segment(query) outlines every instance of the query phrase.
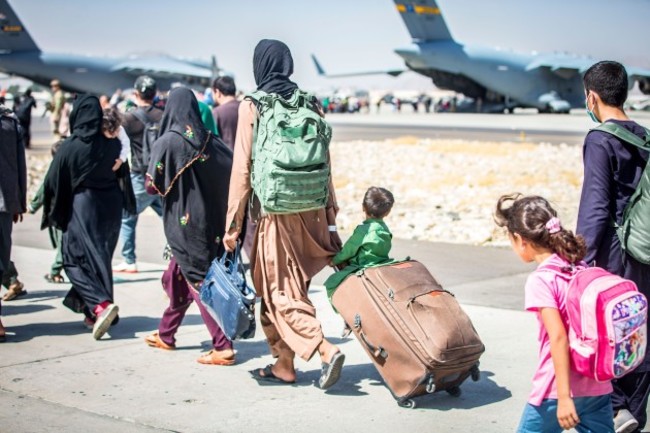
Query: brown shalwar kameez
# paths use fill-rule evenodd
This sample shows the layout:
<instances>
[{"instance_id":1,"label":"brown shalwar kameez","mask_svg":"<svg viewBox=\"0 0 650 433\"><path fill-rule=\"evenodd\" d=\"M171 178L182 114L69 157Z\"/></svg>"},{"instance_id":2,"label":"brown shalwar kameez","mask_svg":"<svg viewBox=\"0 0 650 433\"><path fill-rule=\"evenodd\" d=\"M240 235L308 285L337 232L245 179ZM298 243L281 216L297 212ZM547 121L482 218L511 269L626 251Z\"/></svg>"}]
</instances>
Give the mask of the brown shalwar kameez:
<instances>
[{"instance_id":1,"label":"brown shalwar kameez","mask_svg":"<svg viewBox=\"0 0 650 433\"><path fill-rule=\"evenodd\" d=\"M327 208L294 214L264 215L259 220L251 260L252 279L258 295L262 297L261 323L273 355L281 355L293 358L295 354L305 360L310 359L324 338L320 322L316 317L315 309L308 297L308 290L311 278L328 264L329 260L339 249L328 230L328 225L334 225L337 208L333 189L330 181L330 196ZM254 122L257 112L252 102L244 101L240 106L229 195L229 205L225 229L241 231L245 210L251 194L250 174Z\"/></svg>"}]
</instances>

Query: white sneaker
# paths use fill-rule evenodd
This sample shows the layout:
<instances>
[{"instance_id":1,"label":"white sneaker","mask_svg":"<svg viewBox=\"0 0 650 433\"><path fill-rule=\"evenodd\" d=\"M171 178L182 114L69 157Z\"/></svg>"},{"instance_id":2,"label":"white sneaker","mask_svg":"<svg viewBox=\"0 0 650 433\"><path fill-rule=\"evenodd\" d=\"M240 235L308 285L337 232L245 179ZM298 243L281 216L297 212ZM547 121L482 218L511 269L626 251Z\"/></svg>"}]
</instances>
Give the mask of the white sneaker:
<instances>
[{"instance_id":1,"label":"white sneaker","mask_svg":"<svg viewBox=\"0 0 650 433\"><path fill-rule=\"evenodd\" d=\"M93 339L98 340L106 333L117 316L119 311L119 307L114 304L109 304L99 315L96 320L93 327Z\"/></svg>"},{"instance_id":2,"label":"white sneaker","mask_svg":"<svg viewBox=\"0 0 650 433\"><path fill-rule=\"evenodd\" d=\"M630 433L637 429L638 425L638 421L634 417L629 411L625 409L619 410L614 418L614 427L616 433Z\"/></svg>"},{"instance_id":3,"label":"white sneaker","mask_svg":"<svg viewBox=\"0 0 650 433\"><path fill-rule=\"evenodd\" d=\"M131 263L131 264L124 262L121 263L113 267L113 272L130 273L136 273L138 272L136 263Z\"/></svg>"}]
</instances>

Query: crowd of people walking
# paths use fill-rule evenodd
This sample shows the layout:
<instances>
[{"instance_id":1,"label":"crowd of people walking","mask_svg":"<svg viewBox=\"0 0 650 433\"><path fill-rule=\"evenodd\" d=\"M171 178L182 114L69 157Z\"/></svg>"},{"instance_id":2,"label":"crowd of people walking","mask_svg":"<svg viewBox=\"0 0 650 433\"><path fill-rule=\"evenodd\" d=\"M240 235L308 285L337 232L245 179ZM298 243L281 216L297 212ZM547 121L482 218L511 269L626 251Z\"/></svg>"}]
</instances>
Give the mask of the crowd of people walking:
<instances>
[{"instance_id":1,"label":"crowd of people walking","mask_svg":"<svg viewBox=\"0 0 650 433\"><path fill-rule=\"evenodd\" d=\"M227 366L238 362L232 343L202 303L198 294L212 261L225 251L233 251L243 243L249 258L253 285L261 301L260 320L274 363L249 371L254 380L279 384L296 383L296 357L308 361L317 355L322 365L319 386L325 390L335 385L344 370L345 354L325 336L309 293L311 279L327 265L342 267L326 284L330 296L347 276L360 269L392 262L389 256L392 235L383 220L398 199L384 188L370 188L362 201L366 219L344 247L336 229L337 205L327 145L332 134L319 101L290 80L294 65L289 47L278 40L261 40L253 52L253 72L258 90L237 101L234 81L227 76L215 79L212 91L217 106L207 113L192 90L182 87L171 89L163 110L153 102L158 88L154 79L143 75L135 81L135 108L122 116L108 103L90 95L76 95L70 112L68 134L60 134L65 103L59 82L53 81L53 130L62 137L53 151L53 160L38 195L27 206L25 147L29 147L29 116L0 109L0 273L4 277L17 274L10 259L12 226L28 211L33 213L43 206L42 228L47 228L59 254L46 278L49 282L64 283L63 270L71 285L62 303L79 315L98 340L120 321L119 308L115 301L113 272L137 272L135 232L139 214L149 207L162 219L171 261L161 280L169 301L157 330L145 337L145 343L155 349L175 350L177 332L191 303L195 301L212 340L212 350L197 359L202 364ZM522 260L540 264L525 286L526 307L539 318L540 358L531 393L518 432L558 431L573 428L581 432L639 432L647 422L646 408L650 389L650 355L644 351L641 365L622 378L601 383L581 377L570 367L566 311L567 283L543 271L549 265L570 269L595 265L633 281L644 295L650 296L650 266L627 253L617 231L647 166L649 151L601 129L587 133L584 146L585 173L576 234L562 226L559 216L544 198L507 195L499 199L495 214L497 224L507 229L513 248ZM270 179L282 171L263 160L262 146L275 137L280 124L267 121L286 106L307 110L311 126L299 133L314 133L316 145L305 158L321 153L321 160L308 183L295 183L290 195ZM627 73L621 64L607 61L595 64L583 75L588 114L598 123L614 124L647 142L648 131L628 118L622 108L627 96ZM24 294L24 288L14 283L3 300L10 301ZM112 258L120 238L123 262L113 267ZM29 114L36 103L25 98L23 105ZM6 330L0 320L0 341L6 340Z\"/></svg>"}]
</instances>

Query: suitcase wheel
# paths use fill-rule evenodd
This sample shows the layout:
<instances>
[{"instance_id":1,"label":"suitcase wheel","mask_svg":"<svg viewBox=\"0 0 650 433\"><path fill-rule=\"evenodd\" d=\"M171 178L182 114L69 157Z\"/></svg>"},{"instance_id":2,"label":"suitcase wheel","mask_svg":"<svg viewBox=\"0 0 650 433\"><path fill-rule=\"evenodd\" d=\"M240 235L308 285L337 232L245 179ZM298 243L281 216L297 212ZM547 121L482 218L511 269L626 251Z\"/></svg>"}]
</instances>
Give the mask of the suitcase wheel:
<instances>
[{"instance_id":1,"label":"suitcase wheel","mask_svg":"<svg viewBox=\"0 0 650 433\"><path fill-rule=\"evenodd\" d=\"M471 379L475 382L479 380L480 380L480 371L478 365L479 364L477 364L473 366L470 372L471 376Z\"/></svg>"},{"instance_id":2,"label":"suitcase wheel","mask_svg":"<svg viewBox=\"0 0 650 433\"><path fill-rule=\"evenodd\" d=\"M435 392L436 391L436 387L433 376L432 375L429 379L425 389L427 393L431 394Z\"/></svg>"},{"instance_id":3,"label":"suitcase wheel","mask_svg":"<svg viewBox=\"0 0 650 433\"><path fill-rule=\"evenodd\" d=\"M459 386L455 386L446 390L447 393L454 397L460 397L462 393L462 391L460 387Z\"/></svg>"},{"instance_id":4,"label":"suitcase wheel","mask_svg":"<svg viewBox=\"0 0 650 433\"><path fill-rule=\"evenodd\" d=\"M412 409L416 408L416 403L415 401L411 399L406 399L408 400L398 400L397 404L401 407L406 408Z\"/></svg>"}]
</instances>

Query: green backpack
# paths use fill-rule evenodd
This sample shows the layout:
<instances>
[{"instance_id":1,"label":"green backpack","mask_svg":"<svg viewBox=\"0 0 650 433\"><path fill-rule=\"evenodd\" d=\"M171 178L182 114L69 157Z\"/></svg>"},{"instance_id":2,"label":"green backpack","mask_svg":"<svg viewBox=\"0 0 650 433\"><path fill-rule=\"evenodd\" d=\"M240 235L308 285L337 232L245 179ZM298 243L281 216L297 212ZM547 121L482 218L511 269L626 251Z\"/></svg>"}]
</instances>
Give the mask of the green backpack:
<instances>
[{"instance_id":1,"label":"green backpack","mask_svg":"<svg viewBox=\"0 0 650 433\"><path fill-rule=\"evenodd\" d=\"M328 149L332 134L331 127L318 113L313 96L300 90L296 90L290 99L286 100L275 94L268 94L262 91L253 92L246 97L254 102L258 112L258 117L255 123L252 156L251 186L265 213L274 214L296 213L325 207L328 199L330 174L329 153Z\"/></svg>"},{"instance_id":2,"label":"green backpack","mask_svg":"<svg viewBox=\"0 0 650 433\"><path fill-rule=\"evenodd\" d=\"M639 262L650 265L650 164L646 164L640 181L624 210L621 223L613 222L623 250ZM646 129L645 140L621 126L611 122L606 122L593 129L606 132L645 151L650 151L650 130Z\"/></svg>"}]
</instances>

